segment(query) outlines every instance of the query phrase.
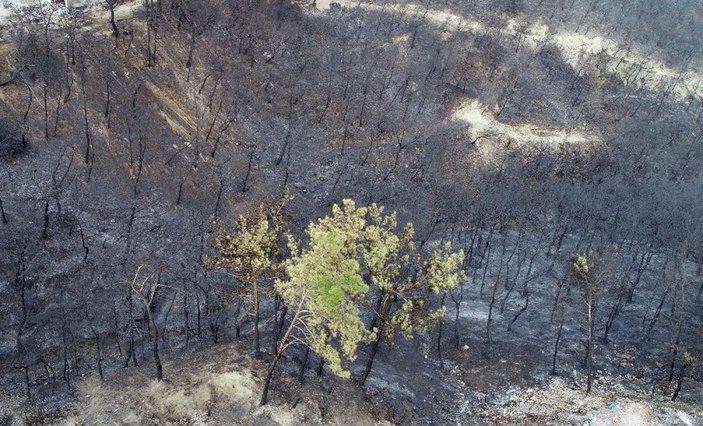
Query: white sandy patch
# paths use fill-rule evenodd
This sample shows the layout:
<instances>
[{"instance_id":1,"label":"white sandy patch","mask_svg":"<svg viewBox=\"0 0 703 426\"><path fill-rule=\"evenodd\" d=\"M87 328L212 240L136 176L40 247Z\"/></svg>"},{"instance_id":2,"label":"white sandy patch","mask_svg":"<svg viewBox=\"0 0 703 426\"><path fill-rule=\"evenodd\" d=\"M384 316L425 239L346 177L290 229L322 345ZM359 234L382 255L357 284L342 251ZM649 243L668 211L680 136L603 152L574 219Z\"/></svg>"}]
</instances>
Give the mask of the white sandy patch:
<instances>
[{"instance_id":1,"label":"white sandy patch","mask_svg":"<svg viewBox=\"0 0 703 426\"><path fill-rule=\"evenodd\" d=\"M116 21L122 20L130 17L139 10L143 9L143 3L139 0L134 1L125 3L119 3L115 9L115 17ZM109 9L103 13L103 19L109 21Z\"/></svg>"},{"instance_id":2,"label":"white sandy patch","mask_svg":"<svg viewBox=\"0 0 703 426\"><path fill-rule=\"evenodd\" d=\"M153 381L150 386L147 392L154 400L154 406L159 408L161 412L168 413L169 418L175 420L179 420L189 419L199 415L202 411L206 409L206 405L212 396L209 387L205 384L201 384L187 388L171 389L166 383Z\"/></svg>"},{"instance_id":3,"label":"white sandy patch","mask_svg":"<svg viewBox=\"0 0 703 426\"><path fill-rule=\"evenodd\" d=\"M8 7L3 4L0 4L0 24L5 23L10 16L12 15L13 11Z\"/></svg>"},{"instance_id":4,"label":"white sandy patch","mask_svg":"<svg viewBox=\"0 0 703 426\"><path fill-rule=\"evenodd\" d=\"M329 9L332 1L330 0L316 0L315 4L318 9L323 10Z\"/></svg>"},{"instance_id":5,"label":"white sandy patch","mask_svg":"<svg viewBox=\"0 0 703 426\"><path fill-rule=\"evenodd\" d=\"M207 410L208 404L212 404L215 400L224 399L230 404L234 404L247 410L255 406L255 395L258 390L258 386L248 370L242 373L237 371L209 375L186 387L174 387L162 382L152 381L146 394L153 398L154 408L172 419L191 419L202 417Z\"/></svg>"},{"instance_id":6,"label":"white sandy patch","mask_svg":"<svg viewBox=\"0 0 703 426\"><path fill-rule=\"evenodd\" d=\"M258 390L258 386L249 371L243 373L235 371L217 375L213 375L210 382L215 393L226 397L232 401L237 401L238 403L250 406L254 404L257 395L254 391Z\"/></svg>"},{"instance_id":7,"label":"white sandy patch","mask_svg":"<svg viewBox=\"0 0 703 426\"><path fill-rule=\"evenodd\" d=\"M395 45L400 45L409 43L411 41L410 34L405 33L407 34L402 34L395 37L391 39L391 43Z\"/></svg>"},{"instance_id":8,"label":"white sandy patch","mask_svg":"<svg viewBox=\"0 0 703 426\"><path fill-rule=\"evenodd\" d=\"M539 144L556 147L563 144L580 144L588 142L596 142L600 139L595 135L572 128L561 128L547 127L530 124L522 124L516 125L503 123L497 120L492 111L475 98L464 103L453 112L452 119L466 122L469 126L469 135L476 143L478 147L484 146L488 143L498 141L502 142L511 141L518 145L526 143Z\"/></svg>"}]
</instances>

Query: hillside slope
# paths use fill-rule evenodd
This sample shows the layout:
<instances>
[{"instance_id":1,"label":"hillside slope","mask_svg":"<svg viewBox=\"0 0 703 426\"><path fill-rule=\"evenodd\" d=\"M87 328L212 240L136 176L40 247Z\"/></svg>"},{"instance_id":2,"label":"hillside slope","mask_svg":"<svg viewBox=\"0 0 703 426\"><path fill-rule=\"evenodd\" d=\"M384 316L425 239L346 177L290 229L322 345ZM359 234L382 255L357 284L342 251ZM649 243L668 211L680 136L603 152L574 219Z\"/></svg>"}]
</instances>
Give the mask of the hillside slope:
<instances>
[{"instance_id":1,"label":"hillside slope","mask_svg":"<svg viewBox=\"0 0 703 426\"><path fill-rule=\"evenodd\" d=\"M268 424L343 423L351 418L360 423L436 424L617 422L626 418L665 424L700 424L703 387L701 364L685 365L686 356L703 354L703 122L701 34L703 14L699 1L680 1L670 8L655 0L627 1L343 1L163 0L158 3L122 2L114 10L119 37L115 38L106 6L70 10L57 5L0 14L0 345L1 423L117 423ZM287 212L295 235L343 199L382 204L416 226L418 248L448 240L466 252L467 283L428 302L448 309L440 330L382 351L365 389L308 371L302 392L294 382L304 351L298 347L288 355L270 408L255 408L265 364L248 356L253 326L251 304L238 278L201 268L218 228L231 229L237 216L266 199L278 200L286 189L293 197ZM602 258L607 275L595 304L595 388L591 396L584 393L583 359L586 322L583 293L569 273L570 257L581 252ZM129 283L139 265L153 266L165 288L152 308L160 327L167 383L150 382L152 333L143 308L134 304ZM267 297L262 313L264 344L270 346L280 310L273 297ZM364 347L354 368L359 371L370 348ZM671 403L680 376L683 387ZM128 347L137 353L129 367Z\"/></svg>"}]
</instances>

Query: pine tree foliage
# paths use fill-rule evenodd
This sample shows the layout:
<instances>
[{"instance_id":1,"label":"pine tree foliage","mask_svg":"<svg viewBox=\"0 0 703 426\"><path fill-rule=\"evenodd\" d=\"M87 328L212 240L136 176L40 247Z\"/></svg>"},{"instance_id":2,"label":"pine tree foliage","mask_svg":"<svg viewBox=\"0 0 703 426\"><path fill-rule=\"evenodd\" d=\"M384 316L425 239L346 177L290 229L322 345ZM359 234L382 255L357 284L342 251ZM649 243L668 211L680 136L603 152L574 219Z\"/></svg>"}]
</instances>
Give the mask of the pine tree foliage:
<instances>
[{"instance_id":1,"label":"pine tree foliage","mask_svg":"<svg viewBox=\"0 0 703 426\"><path fill-rule=\"evenodd\" d=\"M425 333L438 324L445 312L444 306L433 310L429 305L429 295L433 293L437 294L455 287L461 283L464 278L462 267L464 256L462 251L454 252L450 243L441 246L434 246L431 253L426 258L419 253L414 243L414 228L412 224L407 224L399 230L396 212L385 214L383 207L373 204L368 208L367 217L368 224L365 230L361 260L365 270L365 276L370 289L368 298L377 298L376 309L372 314L371 332L374 336L365 370L359 382L364 383L370 372L380 342L384 337L387 345L392 347L396 334L409 339L418 333Z\"/></svg>"},{"instance_id":2,"label":"pine tree foliage","mask_svg":"<svg viewBox=\"0 0 703 426\"><path fill-rule=\"evenodd\" d=\"M217 256L207 256L205 263L205 267L229 270L246 283L253 283L266 274L274 273L278 267L277 259L279 255L279 242L285 230L281 209L268 207L263 203L255 211L240 215L236 223L234 232L221 232L215 241L215 249L219 252Z\"/></svg>"},{"instance_id":3,"label":"pine tree foliage","mask_svg":"<svg viewBox=\"0 0 703 426\"><path fill-rule=\"evenodd\" d=\"M444 316L444 307L431 310L428 296L456 287L464 278L461 267L464 256L462 252L454 252L450 243L435 246L426 258L418 253L413 242L415 229L409 224L399 231L396 213L386 215L382 206L357 207L352 200L344 200L342 206L334 205L330 215L310 224L306 231L306 244L302 247L285 231L281 208L274 210L263 205L255 212L240 216L234 233L221 233L214 245L220 255L206 259L206 267L230 270L244 282L252 286L256 316L256 349L258 355L259 280L264 276L276 277L274 288L276 294L290 310L290 322L277 347L262 393L261 405L266 403L272 376L277 364L288 347L299 343L307 346L325 361L333 373L344 378L352 377L349 366L356 358L359 345L369 342L374 343L363 381L368 373L379 342L385 336L390 345L396 333L410 338L419 332L426 332ZM363 319L371 297L381 294L380 311L372 311L373 325L368 328ZM287 234L290 259L281 260L281 237Z\"/></svg>"},{"instance_id":4,"label":"pine tree foliage","mask_svg":"<svg viewBox=\"0 0 703 426\"><path fill-rule=\"evenodd\" d=\"M455 288L464 280L465 276L461 268L464 257L463 251L454 252L451 243L447 242L444 246L435 245L428 259L424 262L418 258L417 262L421 262L420 272L415 279L407 281L402 287L398 288L397 294L403 297L403 301L399 309L391 315L389 327L386 336L387 343L392 344L393 335L399 333L408 340L418 333L426 333L437 324L445 314L446 308L442 306L436 309L430 309L427 305L427 295L431 293L437 294Z\"/></svg>"},{"instance_id":5,"label":"pine tree foliage","mask_svg":"<svg viewBox=\"0 0 703 426\"><path fill-rule=\"evenodd\" d=\"M430 309L427 295L439 293L455 287L465 278L461 267L464 257L462 251L454 252L450 243L434 247L426 260L418 253L413 242L415 228L409 223L399 232L396 213L386 215L382 206L357 207L352 200L344 200L342 207L334 205L331 215L309 225L307 230L308 244L300 253L295 242L291 240L290 249L295 255L284 264L288 279L277 281L275 287L278 295L289 306L303 305L301 313L293 316L297 333L291 336L291 342L301 341L326 361L333 372L342 377L351 377L346 365L355 360L358 346L366 342L374 342L375 348L384 335L390 345L396 333L410 339L417 333L426 332L444 316L444 307ZM383 295L380 312L372 312L374 323L370 330L363 322L361 312L369 305L370 290Z\"/></svg>"},{"instance_id":6,"label":"pine tree foliage","mask_svg":"<svg viewBox=\"0 0 703 426\"><path fill-rule=\"evenodd\" d=\"M464 257L463 252L453 252L451 243L447 243L443 246L434 246L429 257L425 259L417 252L414 242L414 226L409 223L399 232L396 212L384 216L384 208L373 204L369 209L369 225L366 230L365 244L363 260L368 270L369 284L381 293L380 311L375 313L375 332L379 333L379 338L385 333L387 344L392 345L395 334L400 333L406 338L411 338L416 333L424 333L437 324L444 314L445 308L429 309L427 305L427 297L431 292L436 294L455 287L465 278L461 267ZM386 323L390 326L384 330ZM398 306L394 311L393 305Z\"/></svg>"},{"instance_id":7,"label":"pine tree foliage","mask_svg":"<svg viewBox=\"0 0 703 426\"><path fill-rule=\"evenodd\" d=\"M203 265L209 269L218 269L228 271L237 277L246 287L245 292L251 294L255 320L255 355L260 356L259 324L261 291L259 282L263 278L275 278L281 274L281 241L286 231L283 209L289 197L285 195L278 204L261 203L256 210L241 215L237 221L234 232L220 232L214 243L218 256L207 256Z\"/></svg>"},{"instance_id":8,"label":"pine tree foliage","mask_svg":"<svg viewBox=\"0 0 703 426\"><path fill-rule=\"evenodd\" d=\"M366 208L357 209L352 201L345 200L343 208L334 205L332 215L310 225L307 230L309 246L284 264L289 279L276 281L275 289L284 302L289 306L303 305L302 314L294 318L299 324L290 324L298 329L299 334L295 339L304 343L325 360L333 373L341 377L350 378L350 372L345 365L355 359L358 345L371 337L360 316L359 303L368 290L368 286L364 281L358 255L361 251L364 231L366 227Z\"/></svg>"}]
</instances>

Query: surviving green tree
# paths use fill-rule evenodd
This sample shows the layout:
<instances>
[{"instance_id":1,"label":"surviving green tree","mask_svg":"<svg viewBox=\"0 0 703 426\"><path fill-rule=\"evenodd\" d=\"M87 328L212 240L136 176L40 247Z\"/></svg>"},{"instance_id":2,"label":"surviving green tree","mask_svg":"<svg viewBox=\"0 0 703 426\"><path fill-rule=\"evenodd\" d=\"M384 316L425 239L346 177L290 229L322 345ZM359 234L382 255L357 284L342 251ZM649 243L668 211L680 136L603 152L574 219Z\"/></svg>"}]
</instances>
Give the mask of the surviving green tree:
<instances>
[{"instance_id":1,"label":"surviving green tree","mask_svg":"<svg viewBox=\"0 0 703 426\"><path fill-rule=\"evenodd\" d=\"M262 203L256 210L240 215L234 232L221 232L215 240L215 246L218 256L208 256L205 261L205 267L230 271L247 287L251 294L254 313L255 347L255 356L259 357L261 353L260 336L259 326L260 322L261 280L265 278L276 278L280 271L281 261L281 241L285 232L285 219L283 208L288 198L284 196L280 203L272 204Z\"/></svg>"},{"instance_id":2,"label":"surviving green tree","mask_svg":"<svg viewBox=\"0 0 703 426\"><path fill-rule=\"evenodd\" d=\"M264 383L260 404L266 404L271 382L276 366L290 346L297 344L306 346L326 362L333 374L345 378L351 378L349 363L355 361L359 344L371 342L372 346L362 383L368 375L382 338L390 345L398 333L409 339L418 332L426 332L444 316L444 307L432 309L427 296L431 293L439 293L455 287L465 278L462 270L463 252L454 252L450 243L435 246L427 256L423 256L415 249L413 225L409 224L399 233L395 214L385 215L381 206L357 207L352 200L344 200L342 206L333 205L332 214L308 225L306 245L301 249L294 239L285 232L279 212L273 214L263 206L251 216L241 215L235 234L222 234L215 243L220 256L206 260L208 266L232 270L253 288L256 324L259 320L259 280L266 274L272 276L284 272L286 277L276 279L274 286L276 294L288 309L289 323L277 346ZM378 307L370 314L374 318L370 328L364 323L362 313L371 296L379 296ZM290 259L281 262L280 237L287 234ZM256 326L256 347L259 354L258 326Z\"/></svg>"},{"instance_id":3,"label":"surviving green tree","mask_svg":"<svg viewBox=\"0 0 703 426\"><path fill-rule=\"evenodd\" d=\"M334 374L347 379L351 374L345 363L353 361L359 344L370 340L372 336L361 319L359 305L369 288L364 281L359 256L362 250L363 233L367 225L365 208L356 209L353 201L345 200L343 208L334 205L332 215L310 224L307 229L308 245L303 251L299 250L295 241L289 237L289 247L293 257L284 263L287 279L276 280L275 291L292 312L290 322L278 346L268 371L260 402L261 406L266 404L271 380L277 364L288 347L297 343L306 345L325 361Z\"/></svg>"},{"instance_id":4,"label":"surviving green tree","mask_svg":"<svg viewBox=\"0 0 703 426\"><path fill-rule=\"evenodd\" d=\"M370 373L382 338L391 347L397 333L410 340L417 333L424 333L439 323L445 312L444 306L432 310L428 305L428 295L432 293L436 294L457 287L465 278L462 268L464 257L463 251L454 252L450 243L434 246L430 254L425 258L417 251L413 242L414 228L412 224L407 224L399 234L396 212L384 216L383 208L373 204L369 209L370 223L365 233L363 260L368 272L368 283L373 289L378 298L371 325L373 339L364 371L358 382L364 384Z\"/></svg>"},{"instance_id":5,"label":"surviving green tree","mask_svg":"<svg viewBox=\"0 0 703 426\"><path fill-rule=\"evenodd\" d=\"M601 254L597 255L589 254L576 254L571 257L570 269L573 279L573 283L577 286L582 289L584 300L586 307L587 321L586 336L586 352L585 361L587 372L587 393L591 392L593 379L593 337L597 302L600 295L607 290L607 284L612 275L606 259L605 255ZM616 253L618 249L614 244L610 249L610 253Z\"/></svg>"}]
</instances>

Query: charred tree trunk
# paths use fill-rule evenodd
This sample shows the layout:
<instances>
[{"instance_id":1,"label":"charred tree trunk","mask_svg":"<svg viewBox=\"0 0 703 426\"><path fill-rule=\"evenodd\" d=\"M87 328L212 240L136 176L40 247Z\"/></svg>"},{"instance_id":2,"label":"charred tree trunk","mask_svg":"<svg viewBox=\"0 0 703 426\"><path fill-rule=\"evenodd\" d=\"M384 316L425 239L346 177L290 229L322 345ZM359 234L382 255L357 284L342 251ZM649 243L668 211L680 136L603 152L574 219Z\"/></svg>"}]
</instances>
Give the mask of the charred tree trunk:
<instances>
[{"instance_id":1,"label":"charred tree trunk","mask_svg":"<svg viewBox=\"0 0 703 426\"><path fill-rule=\"evenodd\" d=\"M486 245L481 256L480 261L479 267L483 266L484 270L482 274L481 283L479 294L479 298L483 298L483 293L486 275L489 266L492 246L492 238L498 223L494 223L491 227L489 234L487 238Z\"/></svg>"},{"instance_id":2,"label":"charred tree trunk","mask_svg":"<svg viewBox=\"0 0 703 426\"><path fill-rule=\"evenodd\" d=\"M148 322L150 337L152 340L152 352L154 360L156 372L156 377L158 381L163 381L163 370L160 358L159 347L159 333L154 316L156 299L160 289L163 285L161 282L161 275L154 272L143 278L140 275L145 266L141 265L137 270L131 283L131 291L138 295L142 300L145 310ZM153 336L150 334L153 330Z\"/></svg>"},{"instance_id":3,"label":"charred tree trunk","mask_svg":"<svg viewBox=\"0 0 703 426\"><path fill-rule=\"evenodd\" d=\"M190 338L190 328L189 311L188 307L189 305L188 298L188 294L187 281L184 274L183 279L183 295L184 317L185 339L185 346L187 350Z\"/></svg>"},{"instance_id":4,"label":"charred tree trunk","mask_svg":"<svg viewBox=\"0 0 703 426\"><path fill-rule=\"evenodd\" d=\"M455 298L452 294L452 299L455 305L454 338L456 348L459 350L460 344L459 321L462 301L464 296L463 285L463 281L460 285L460 290L459 297Z\"/></svg>"},{"instance_id":5,"label":"charred tree trunk","mask_svg":"<svg viewBox=\"0 0 703 426\"><path fill-rule=\"evenodd\" d=\"M280 315L280 320L276 324L276 330L274 338L274 352L278 346L281 334L283 330L285 319L287 312L288 308L286 304L281 302L283 306L282 311Z\"/></svg>"},{"instance_id":6,"label":"charred tree trunk","mask_svg":"<svg viewBox=\"0 0 703 426\"><path fill-rule=\"evenodd\" d=\"M588 313L586 356L587 378L587 388L586 392L590 393L592 387L593 375L593 342L594 320L594 298L592 286L588 284L587 291L587 307Z\"/></svg>"},{"instance_id":7,"label":"charred tree trunk","mask_svg":"<svg viewBox=\"0 0 703 426\"><path fill-rule=\"evenodd\" d=\"M526 283L521 293L521 294L524 299L525 303L523 307L517 312L511 321L507 329L508 332L512 330L513 325L524 312L528 309L529 305L529 290L527 287L527 283Z\"/></svg>"},{"instance_id":8,"label":"charred tree trunk","mask_svg":"<svg viewBox=\"0 0 703 426\"><path fill-rule=\"evenodd\" d=\"M21 369L23 370L24 374L25 387L26 391L26 395L28 399L31 399L31 388L29 376L28 370L29 372L29 366L22 366Z\"/></svg>"},{"instance_id":9,"label":"charred tree trunk","mask_svg":"<svg viewBox=\"0 0 703 426\"><path fill-rule=\"evenodd\" d=\"M443 315L439 322L438 328L437 347L437 351L440 367L440 369L444 369L444 364L442 354L442 349L441 345L442 341L443 323ZM443 309L446 296L446 292L442 296L441 302L441 306Z\"/></svg>"},{"instance_id":10,"label":"charred tree trunk","mask_svg":"<svg viewBox=\"0 0 703 426\"><path fill-rule=\"evenodd\" d=\"M48 82L44 81L42 85L43 93L44 117L44 136L46 141L50 140L49 139L49 119L48 92Z\"/></svg>"},{"instance_id":11,"label":"charred tree trunk","mask_svg":"<svg viewBox=\"0 0 703 426\"><path fill-rule=\"evenodd\" d=\"M282 352L279 351L274 358L270 366L265 380L261 398L259 404L261 407L267 403L270 386L274 371L276 367L282 356Z\"/></svg>"},{"instance_id":12,"label":"charred tree trunk","mask_svg":"<svg viewBox=\"0 0 703 426\"><path fill-rule=\"evenodd\" d=\"M159 336L158 329L155 322L153 314L151 311L151 306L148 306L146 310L149 322L154 333L152 343L152 352L154 360L156 372L157 381L163 381L163 371L162 364L160 359L159 350Z\"/></svg>"},{"instance_id":13,"label":"charred tree trunk","mask_svg":"<svg viewBox=\"0 0 703 426\"><path fill-rule=\"evenodd\" d=\"M246 173L242 183L242 191L240 192L246 193L247 191L247 186L249 178L251 173L252 165L254 159L255 153L257 147L255 145L254 148L250 154L247 167Z\"/></svg>"},{"instance_id":14,"label":"charred tree trunk","mask_svg":"<svg viewBox=\"0 0 703 426\"><path fill-rule=\"evenodd\" d=\"M306 368L309 356L310 348L308 347L307 346L303 357L299 371L299 381L302 386L304 383L305 370Z\"/></svg>"},{"instance_id":15,"label":"charred tree trunk","mask_svg":"<svg viewBox=\"0 0 703 426\"><path fill-rule=\"evenodd\" d=\"M99 334L94 331L96 330L92 330L95 338L96 348L96 358L98 370L101 381L104 381L104 374L102 366L102 354L101 343Z\"/></svg>"},{"instance_id":16,"label":"charred tree trunk","mask_svg":"<svg viewBox=\"0 0 703 426\"><path fill-rule=\"evenodd\" d=\"M254 320L255 342L254 341L255 349L255 358L261 358L260 335L259 329L260 313L260 298L259 289L256 277L252 280L254 288Z\"/></svg>"},{"instance_id":17,"label":"charred tree trunk","mask_svg":"<svg viewBox=\"0 0 703 426\"><path fill-rule=\"evenodd\" d=\"M111 103L110 81L109 74L106 78L106 102L105 107L104 116L106 119L106 125L107 129L110 129L111 121L111 114L110 101Z\"/></svg>"},{"instance_id":18,"label":"charred tree trunk","mask_svg":"<svg viewBox=\"0 0 703 426\"><path fill-rule=\"evenodd\" d=\"M298 305L287 329L278 347L274 358L271 364L266 377L259 405L262 406L267 403L268 395L270 386L274 371L284 352L288 346L288 341L296 327L296 323L300 320L302 309L304 304L305 298L303 297Z\"/></svg>"},{"instance_id":19,"label":"charred tree trunk","mask_svg":"<svg viewBox=\"0 0 703 426\"><path fill-rule=\"evenodd\" d=\"M44 210L44 221L42 235L42 239L46 240L48 238L49 216L49 201L47 200L45 201Z\"/></svg>"},{"instance_id":20,"label":"charred tree trunk","mask_svg":"<svg viewBox=\"0 0 703 426\"><path fill-rule=\"evenodd\" d=\"M114 11L117 1L118 0L105 0L109 8L110 14L110 22L112 29L112 33L115 38L119 38L120 34L119 30L116 24L115 15Z\"/></svg>"},{"instance_id":21,"label":"charred tree trunk","mask_svg":"<svg viewBox=\"0 0 703 426\"><path fill-rule=\"evenodd\" d=\"M606 320L603 337L605 342L608 343L608 336L611 329L617 317L624 305L625 300L625 296L627 285L627 277L623 277L622 281L619 288L616 300L613 305L610 311Z\"/></svg>"},{"instance_id":22,"label":"charred tree trunk","mask_svg":"<svg viewBox=\"0 0 703 426\"><path fill-rule=\"evenodd\" d=\"M129 340L123 367L128 367L131 359L135 367L138 366L138 363L136 355L135 344L134 332L135 326L134 322L133 305L133 299L132 292L130 289L127 300L128 302L129 324Z\"/></svg>"},{"instance_id":23,"label":"charred tree trunk","mask_svg":"<svg viewBox=\"0 0 703 426\"><path fill-rule=\"evenodd\" d=\"M556 365L558 353L559 344L561 339L563 328L564 320L564 316L562 315L560 323L555 341L554 349L552 359L552 364L551 375L557 375L556 369Z\"/></svg>"},{"instance_id":24,"label":"charred tree trunk","mask_svg":"<svg viewBox=\"0 0 703 426\"><path fill-rule=\"evenodd\" d=\"M28 318L28 310L26 301L27 283L24 275L26 268L24 258L24 250L22 250L16 263L15 280L15 285L19 287L21 316L17 328L17 334L16 345L17 349L20 354L24 352L24 345L22 341L24 329Z\"/></svg>"},{"instance_id":25,"label":"charred tree trunk","mask_svg":"<svg viewBox=\"0 0 703 426\"><path fill-rule=\"evenodd\" d=\"M3 201L2 203L2 198L0 198L0 215L3 224L8 224L8 222L4 208Z\"/></svg>"},{"instance_id":26,"label":"charred tree trunk","mask_svg":"<svg viewBox=\"0 0 703 426\"><path fill-rule=\"evenodd\" d=\"M385 292L382 297L378 316L374 320L372 324L372 329L374 326L377 330L377 334L375 340L372 342L364 372L358 382L363 386L371 371L375 357L377 354L381 340L382 340L385 327L390 310L392 301L392 296Z\"/></svg>"},{"instance_id":27,"label":"charred tree trunk","mask_svg":"<svg viewBox=\"0 0 703 426\"><path fill-rule=\"evenodd\" d=\"M680 367L678 376L677 385L672 396L672 401L676 400L681 390L683 381L685 377L685 373L686 369L692 365L691 363L686 360L686 354L684 354L684 358Z\"/></svg>"}]
</instances>

